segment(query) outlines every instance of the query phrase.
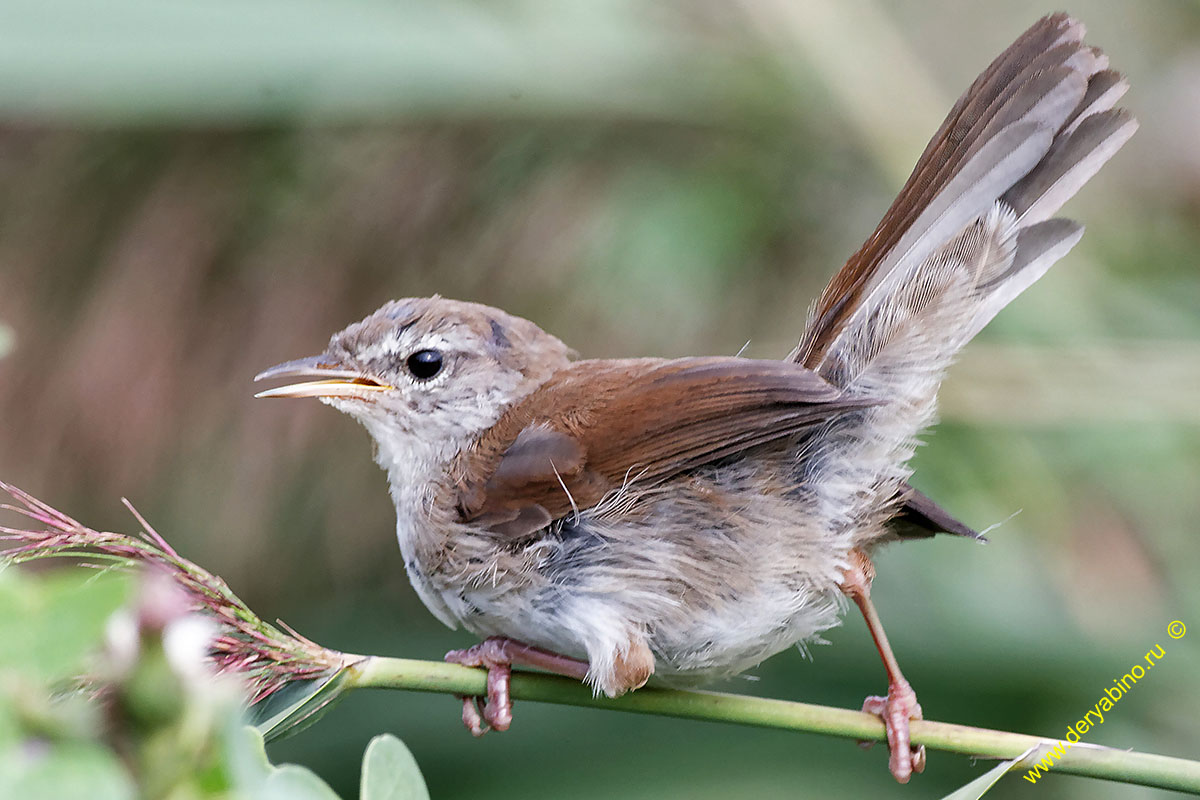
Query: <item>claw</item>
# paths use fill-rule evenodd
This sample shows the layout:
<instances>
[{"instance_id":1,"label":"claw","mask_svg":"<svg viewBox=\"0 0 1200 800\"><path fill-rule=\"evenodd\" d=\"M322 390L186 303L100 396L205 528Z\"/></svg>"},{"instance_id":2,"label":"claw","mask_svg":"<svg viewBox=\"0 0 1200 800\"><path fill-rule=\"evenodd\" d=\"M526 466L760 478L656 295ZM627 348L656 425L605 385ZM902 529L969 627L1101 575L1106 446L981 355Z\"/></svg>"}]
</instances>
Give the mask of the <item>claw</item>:
<instances>
[{"instance_id":1,"label":"claw","mask_svg":"<svg viewBox=\"0 0 1200 800\"><path fill-rule=\"evenodd\" d=\"M463 703L462 719L465 727L477 738L483 736L490 728L484 721L480 707L480 698L469 696L457 696Z\"/></svg>"},{"instance_id":2,"label":"claw","mask_svg":"<svg viewBox=\"0 0 1200 800\"><path fill-rule=\"evenodd\" d=\"M588 670L587 663L573 659L510 639L498 636L489 638L472 647L447 653L444 661L470 667L483 668L488 671L485 698L463 697L463 723L474 736L481 736L489 730L505 731L509 728L513 719L510 687L512 665L516 663L536 667L554 673L583 680Z\"/></svg>"},{"instance_id":3,"label":"claw","mask_svg":"<svg viewBox=\"0 0 1200 800\"><path fill-rule=\"evenodd\" d=\"M887 697L872 696L865 699L863 711L880 717L885 725L889 750L889 769L898 783L907 783L913 773L923 772L925 765L925 746L913 747L910 740L909 721L922 719L922 710L910 685L905 680L890 683Z\"/></svg>"},{"instance_id":4,"label":"claw","mask_svg":"<svg viewBox=\"0 0 1200 800\"><path fill-rule=\"evenodd\" d=\"M447 652L445 661L471 667L484 668L488 670L486 698L463 697L463 722L473 736L481 737L489 730L505 731L510 727L512 720L512 703L509 689L511 677L511 658L505 646L506 640L490 638L470 648Z\"/></svg>"}]
</instances>

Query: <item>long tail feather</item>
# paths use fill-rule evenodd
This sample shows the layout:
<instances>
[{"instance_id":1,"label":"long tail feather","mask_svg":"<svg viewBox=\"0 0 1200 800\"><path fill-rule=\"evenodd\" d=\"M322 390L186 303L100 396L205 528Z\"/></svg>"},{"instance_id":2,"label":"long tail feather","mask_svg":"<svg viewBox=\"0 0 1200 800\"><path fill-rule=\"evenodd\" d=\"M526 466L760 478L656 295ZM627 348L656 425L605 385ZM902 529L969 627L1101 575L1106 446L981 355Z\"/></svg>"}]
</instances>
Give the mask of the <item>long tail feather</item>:
<instances>
[{"instance_id":1,"label":"long tail feather","mask_svg":"<svg viewBox=\"0 0 1200 800\"><path fill-rule=\"evenodd\" d=\"M1019 215L1015 233L1050 218L1132 135L1138 124L1125 111L1110 111L1128 87L1122 75L1109 69L1106 55L1083 44L1084 26L1061 13L1041 19L991 63L956 104L923 153L906 184L870 238L833 279L812 310L805 333L791 358L821 372L837 371L828 356L847 340L868 312L966 226L989 213L993 204L1003 203ZM1017 263L1044 264L1017 256Z\"/></svg>"},{"instance_id":2,"label":"long tail feather","mask_svg":"<svg viewBox=\"0 0 1200 800\"><path fill-rule=\"evenodd\" d=\"M1112 109L1128 86L1099 50L1083 44L1084 26L1064 15L1054 15L1038 21L984 71L952 109L874 233L833 279L813 308L803 337L791 357L850 393L875 399L878 404L829 429L813 467L824 474L822 496L848 525L869 531L862 517L877 512L884 520L910 473L908 465L918 434L934 420L938 385L954 357L995 315L1069 251L1083 234L1082 225L1053 216L1133 134L1138 124L1126 111Z\"/></svg>"}]
</instances>

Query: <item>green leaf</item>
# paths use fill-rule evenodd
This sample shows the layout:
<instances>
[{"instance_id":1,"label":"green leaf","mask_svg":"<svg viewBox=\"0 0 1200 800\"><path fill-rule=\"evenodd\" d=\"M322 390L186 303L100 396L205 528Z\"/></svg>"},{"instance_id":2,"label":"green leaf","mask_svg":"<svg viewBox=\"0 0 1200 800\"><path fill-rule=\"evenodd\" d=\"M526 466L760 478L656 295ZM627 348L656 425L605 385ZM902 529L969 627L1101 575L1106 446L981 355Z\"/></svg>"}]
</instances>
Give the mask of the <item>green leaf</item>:
<instances>
[{"instance_id":1,"label":"green leaf","mask_svg":"<svg viewBox=\"0 0 1200 800\"><path fill-rule=\"evenodd\" d=\"M228 733L225 740L225 760L229 767L235 782L239 787L252 788L261 785L274 769L268 758L262 733L252 725L238 725L237 729Z\"/></svg>"},{"instance_id":2,"label":"green leaf","mask_svg":"<svg viewBox=\"0 0 1200 800\"><path fill-rule=\"evenodd\" d=\"M267 742L297 733L315 722L337 702L349 687L347 669L343 668L320 680L296 682L285 687L252 709L256 724Z\"/></svg>"},{"instance_id":3,"label":"green leaf","mask_svg":"<svg viewBox=\"0 0 1200 800\"><path fill-rule=\"evenodd\" d=\"M76 742L63 743L40 751L31 740L0 754L0 797L28 800L61 800L65 798L87 798L91 800L133 800L138 796L133 782L114 754L95 744Z\"/></svg>"},{"instance_id":4,"label":"green leaf","mask_svg":"<svg viewBox=\"0 0 1200 800\"><path fill-rule=\"evenodd\" d=\"M262 734L252 726L243 726L227 740L227 762L230 766L235 784L241 795L259 800L338 800L336 793L314 773L303 767L295 765L272 766L266 754Z\"/></svg>"},{"instance_id":5,"label":"green leaf","mask_svg":"<svg viewBox=\"0 0 1200 800\"><path fill-rule=\"evenodd\" d=\"M289 764L277 768L268 777L255 797L259 800L340 800L335 792L313 772L299 765Z\"/></svg>"},{"instance_id":6,"label":"green leaf","mask_svg":"<svg viewBox=\"0 0 1200 800\"><path fill-rule=\"evenodd\" d=\"M429 800L429 793L416 761L402 741L389 733L374 737L367 747L362 766L360 800Z\"/></svg>"},{"instance_id":7,"label":"green leaf","mask_svg":"<svg viewBox=\"0 0 1200 800\"><path fill-rule=\"evenodd\" d=\"M20 689L10 684L0 691L0 752L20 741L22 733L21 726L12 702L11 693Z\"/></svg>"},{"instance_id":8,"label":"green leaf","mask_svg":"<svg viewBox=\"0 0 1200 800\"><path fill-rule=\"evenodd\" d=\"M99 647L108 620L129 596L131 584L129 576L112 572L96 573L92 571L71 570L30 581L17 570L7 569L0 580L0 640L6 644L0 650L0 671L13 671L43 683L50 683L81 673L85 656Z\"/></svg>"},{"instance_id":9,"label":"green leaf","mask_svg":"<svg viewBox=\"0 0 1200 800\"><path fill-rule=\"evenodd\" d=\"M941 800L977 800L991 788L1017 764L1024 760L1035 748L1031 748L1013 760L1002 762L992 769L946 796Z\"/></svg>"}]
</instances>

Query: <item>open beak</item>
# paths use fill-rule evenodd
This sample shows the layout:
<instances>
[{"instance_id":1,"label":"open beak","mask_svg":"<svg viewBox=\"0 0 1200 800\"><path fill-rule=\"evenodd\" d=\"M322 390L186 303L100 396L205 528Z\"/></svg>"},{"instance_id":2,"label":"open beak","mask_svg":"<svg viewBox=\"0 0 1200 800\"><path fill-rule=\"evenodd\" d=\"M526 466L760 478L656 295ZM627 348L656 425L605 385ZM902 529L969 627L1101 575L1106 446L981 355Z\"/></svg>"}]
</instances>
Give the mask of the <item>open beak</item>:
<instances>
[{"instance_id":1,"label":"open beak","mask_svg":"<svg viewBox=\"0 0 1200 800\"><path fill-rule=\"evenodd\" d=\"M329 363L325 356L313 356L276 365L256 375L254 381L277 378L315 378L315 380L293 383L260 392L254 395L256 398L295 397L343 397L364 398L372 393L394 388L364 374Z\"/></svg>"}]
</instances>

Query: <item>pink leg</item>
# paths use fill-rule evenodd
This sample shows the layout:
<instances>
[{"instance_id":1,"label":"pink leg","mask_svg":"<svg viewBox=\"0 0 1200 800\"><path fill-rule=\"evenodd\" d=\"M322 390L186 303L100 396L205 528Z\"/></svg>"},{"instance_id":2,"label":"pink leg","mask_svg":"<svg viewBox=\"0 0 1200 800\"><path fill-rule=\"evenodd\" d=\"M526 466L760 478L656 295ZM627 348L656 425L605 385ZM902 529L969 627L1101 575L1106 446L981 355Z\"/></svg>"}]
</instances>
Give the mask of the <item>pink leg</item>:
<instances>
[{"instance_id":1,"label":"pink leg","mask_svg":"<svg viewBox=\"0 0 1200 800\"><path fill-rule=\"evenodd\" d=\"M446 654L444 661L488 670L486 698L463 697L463 723L477 738L491 729L506 731L512 723L512 703L510 691L511 667L515 664L535 667L554 673L583 680L588 671L589 664L503 637L490 637L468 649L452 651Z\"/></svg>"},{"instance_id":2,"label":"pink leg","mask_svg":"<svg viewBox=\"0 0 1200 800\"><path fill-rule=\"evenodd\" d=\"M902 674L870 597L870 585L874 575L874 567L865 553L857 549L850 552L852 565L843 572L842 591L858 605L868 626L884 664L889 680L887 697L871 696L864 701L863 711L881 717L885 724L890 755L888 768L899 783L907 783L914 772L923 772L925 765L925 746L911 747L909 725L910 720L922 718L922 711L912 687Z\"/></svg>"}]
</instances>

